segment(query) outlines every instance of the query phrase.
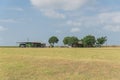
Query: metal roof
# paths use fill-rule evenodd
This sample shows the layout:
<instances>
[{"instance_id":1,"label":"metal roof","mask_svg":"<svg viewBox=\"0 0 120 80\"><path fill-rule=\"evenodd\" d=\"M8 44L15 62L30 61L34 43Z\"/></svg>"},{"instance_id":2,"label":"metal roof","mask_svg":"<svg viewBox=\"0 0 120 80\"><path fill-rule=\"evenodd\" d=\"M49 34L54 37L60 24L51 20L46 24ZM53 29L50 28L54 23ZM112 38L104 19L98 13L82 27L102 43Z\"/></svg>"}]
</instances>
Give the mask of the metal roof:
<instances>
[{"instance_id":1,"label":"metal roof","mask_svg":"<svg viewBox=\"0 0 120 80\"><path fill-rule=\"evenodd\" d=\"M38 44L36 43L40 44L42 42L16 42L22 44L31 43L35 43Z\"/></svg>"}]
</instances>

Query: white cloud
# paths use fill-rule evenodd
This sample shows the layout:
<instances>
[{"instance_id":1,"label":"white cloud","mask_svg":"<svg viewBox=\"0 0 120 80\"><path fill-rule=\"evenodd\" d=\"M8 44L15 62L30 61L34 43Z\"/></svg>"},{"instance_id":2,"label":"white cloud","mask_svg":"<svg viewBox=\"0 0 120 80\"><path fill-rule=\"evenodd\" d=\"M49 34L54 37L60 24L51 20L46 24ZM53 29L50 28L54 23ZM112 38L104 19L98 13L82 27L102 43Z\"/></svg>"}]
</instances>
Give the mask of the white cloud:
<instances>
[{"instance_id":1,"label":"white cloud","mask_svg":"<svg viewBox=\"0 0 120 80\"><path fill-rule=\"evenodd\" d=\"M53 10L41 10L41 12L43 12L45 16L51 17L54 18L65 18L65 15L61 13L59 13Z\"/></svg>"},{"instance_id":2,"label":"white cloud","mask_svg":"<svg viewBox=\"0 0 120 80\"><path fill-rule=\"evenodd\" d=\"M107 13L101 13L99 16L100 19L103 24L106 23L110 24L110 23L114 24L112 23L119 24L120 22L120 12L109 12Z\"/></svg>"},{"instance_id":3,"label":"white cloud","mask_svg":"<svg viewBox=\"0 0 120 80\"><path fill-rule=\"evenodd\" d=\"M72 33L76 33L80 32L80 29L78 28L72 28L70 32Z\"/></svg>"},{"instance_id":4,"label":"white cloud","mask_svg":"<svg viewBox=\"0 0 120 80\"><path fill-rule=\"evenodd\" d=\"M56 9L69 10L74 10L79 8L83 5L88 1L90 0L31 0L32 5L38 8L43 9Z\"/></svg>"},{"instance_id":5,"label":"white cloud","mask_svg":"<svg viewBox=\"0 0 120 80\"><path fill-rule=\"evenodd\" d=\"M112 8L108 8L108 7L103 9L103 7L98 5L99 6L95 5L91 5L94 1L96 4L97 0L30 0L32 5L36 8L40 10L44 15L49 17L56 18L65 19L66 17L67 21L64 24L68 26L72 26L76 28L71 29L71 32L78 32L81 30L78 27L92 28L91 27L94 29L95 27L96 29L98 28L102 30L103 29L108 31L119 32L120 32L120 11L116 12L112 11L114 9ZM91 13L90 14L90 15L87 14ZM90 13L85 13L88 12ZM92 16L91 14L92 12Z\"/></svg>"},{"instance_id":6,"label":"white cloud","mask_svg":"<svg viewBox=\"0 0 120 80\"><path fill-rule=\"evenodd\" d=\"M115 25L117 26L111 25L107 25L103 28L106 30L114 32L120 32L120 25Z\"/></svg>"},{"instance_id":7,"label":"white cloud","mask_svg":"<svg viewBox=\"0 0 120 80\"><path fill-rule=\"evenodd\" d=\"M2 26L0 26L0 31L4 31L8 29Z\"/></svg>"},{"instance_id":8,"label":"white cloud","mask_svg":"<svg viewBox=\"0 0 120 80\"><path fill-rule=\"evenodd\" d=\"M99 18L101 22L104 26L104 29L109 31L118 32L120 31L120 12L109 12L107 13L101 13L99 16Z\"/></svg>"},{"instance_id":9,"label":"white cloud","mask_svg":"<svg viewBox=\"0 0 120 80\"><path fill-rule=\"evenodd\" d=\"M67 24L71 26L81 26L81 22L79 21L73 21L69 20L68 22L67 20Z\"/></svg>"},{"instance_id":10,"label":"white cloud","mask_svg":"<svg viewBox=\"0 0 120 80\"><path fill-rule=\"evenodd\" d=\"M65 17L65 14L60 14L62 13L58 12L58 10L63 12L64 11L72 11L82 8L82 6L83 6L88 2L90 1L91 2L94 0L89 1L91 0L30 0L32 5L41 11L41 9L43 13L47 16L56 18L60 18L63 17L61 18ZM43 11L44 10L46 11Z\"/></svg>"},{"instance_id":11,"label":"white cloud","mask_svg":"<svg viewBox=\"0 0 120 80\"><path fill-rule=\"evenodd\" d=\"M13 8L13 10L20 11L24 11L24 9L22 8Z\"/></svg>"},{"instance_id":12,"label":"white cloud","mask_svg":"<svg viewBox=\"0 0 120 80\"><path fill-rule=\"evenodd\" d=\"M116 32L120 32L120 12L110 12L104 13L105 12L101 13L91 16L84 16L79 18L79 19L71 21L67 21L67 24L75 27L81 26L80 27L88 28L92 29L90 28L95 29L99 29L104 30L102 29L109 31ZM74 30L71 30L71 32L74 32ZM77 32L77 29L76 30Z\"/></svg>"},{"instance_id":13,"label":"white cloud","mask_svg":"<svg viewBox=\"0 0 120 80\"><path fill-rule=\"evenodd\" d=\"M9 23L15 23L17 21L13 19L0 19L0 22L4 23L2 22Z\"/></svg>"}]
</instances>

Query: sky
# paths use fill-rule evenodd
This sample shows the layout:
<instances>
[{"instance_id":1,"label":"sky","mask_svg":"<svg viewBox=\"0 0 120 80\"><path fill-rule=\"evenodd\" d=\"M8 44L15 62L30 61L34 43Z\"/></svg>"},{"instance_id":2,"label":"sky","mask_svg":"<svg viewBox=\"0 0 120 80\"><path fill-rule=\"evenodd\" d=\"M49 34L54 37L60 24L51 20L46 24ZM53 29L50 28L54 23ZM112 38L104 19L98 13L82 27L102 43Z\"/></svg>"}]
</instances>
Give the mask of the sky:
<instances>
[{"instance_id":1,"label":"sky","mask_svg":"<svg viewBox=\"0 0 120 80\"><path fill-rule=\"evenodd\" d=\"M17 44L16 42L29 41L41 42L49 44L48 43L48 39L52 36L56 36L60 39L58 45L63 45L62 41L65 36L75 36L79 38L80 39L87 35L93 35L97 38L103 36L107 36L108 40L106 44L111 45L120 45L120 36L119 38L120 32L120 0L0 0L0 46L14 45L18 45Z\"/></svg>"}]
</instances>

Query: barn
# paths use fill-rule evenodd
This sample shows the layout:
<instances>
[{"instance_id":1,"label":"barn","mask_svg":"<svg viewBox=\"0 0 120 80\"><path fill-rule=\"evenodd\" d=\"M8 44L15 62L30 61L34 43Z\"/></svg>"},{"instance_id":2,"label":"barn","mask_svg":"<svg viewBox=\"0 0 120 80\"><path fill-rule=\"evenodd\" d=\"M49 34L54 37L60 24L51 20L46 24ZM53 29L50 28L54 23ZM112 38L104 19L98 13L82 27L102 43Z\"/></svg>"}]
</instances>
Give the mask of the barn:
<instances>
[{"instance_id":1,"label":"barn","mask_svg":"<svg viewBox=\"0 0 120 80\"><path fill-rule=\"evenodd\" d=\"M46 44L45 43L37 42L16 42L19 43L19 47L25 48L26 47L37 47L35 48L39 47L42 48L46 47Z\"/></svg>"},{"instance_id":2,"label":"barn","mask_svg":"<svg viewBox=\"0 0 120 80\"><path fill-rule=\"evenodd\" d=\"M72 44L72 47L83 47L83 42L82 41L78 41L78 43Z\"/></svg>"}]
</instances>

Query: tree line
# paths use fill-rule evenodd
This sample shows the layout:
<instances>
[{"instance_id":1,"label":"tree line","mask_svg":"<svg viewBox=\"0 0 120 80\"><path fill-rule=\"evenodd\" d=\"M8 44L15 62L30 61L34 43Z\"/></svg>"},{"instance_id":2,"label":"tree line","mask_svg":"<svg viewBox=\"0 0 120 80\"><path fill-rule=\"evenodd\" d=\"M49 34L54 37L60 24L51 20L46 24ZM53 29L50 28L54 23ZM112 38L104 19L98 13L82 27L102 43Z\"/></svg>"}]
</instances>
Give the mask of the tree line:
<instances>
[{"instance_id":1,"label":"tree line","mask_svg":"<svg viewBox=\"0 0 120 80\"><path fill-rule=\"evenodd\" d=\"M107 37L105 36L100 37L98 38L94 38L96 37L92 35L88 35L86 36L81 39L79 39L79 38L74 36L70 36L64 37L63 41L64 45L71 47L100 47L107 41ZM59 41L58 37L54 36L50 37L48 41L51 47L55 47L53 46L59 42Z\"/></svg>"}]
</instances>

